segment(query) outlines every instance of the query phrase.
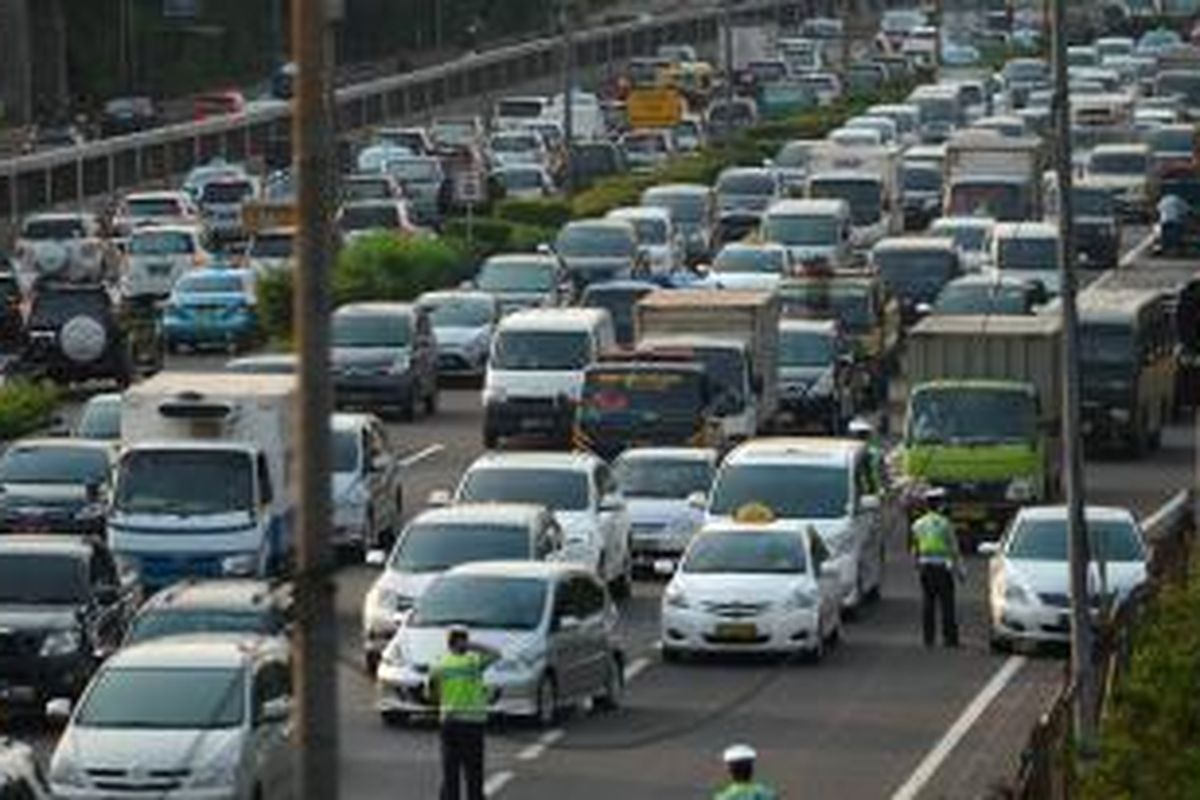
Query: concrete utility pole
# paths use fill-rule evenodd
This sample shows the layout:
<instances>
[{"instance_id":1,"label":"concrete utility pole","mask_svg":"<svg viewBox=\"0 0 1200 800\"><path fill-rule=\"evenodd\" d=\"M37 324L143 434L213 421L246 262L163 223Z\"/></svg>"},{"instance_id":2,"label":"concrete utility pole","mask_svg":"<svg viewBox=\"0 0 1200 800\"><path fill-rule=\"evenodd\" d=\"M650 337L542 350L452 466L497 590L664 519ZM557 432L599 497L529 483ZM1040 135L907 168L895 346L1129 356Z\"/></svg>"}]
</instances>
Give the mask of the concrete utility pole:
<instances>
[{"instance_id":1,"label":"concrete utility pole","mask_svg":"<svg viewBox=\"0 0 1200 800\"><path fill-rule=\"evenodd\" d=\"M1086 758L1095 746L1097 729L1097 684L1093 660L1093 637L1088 575L1090 555L1084 512L1084 494L1079 396L1078 328L1077 324L1075 250L1073 239L1072 156L1065 14L1065 0L1052 0L1052 20L1054 87L1053 123L1059 204L1059 247L1064 366L1063 417L1063 457L1065 477L1071 604L1071 668L1075 694L1075 731L1081 754Z\"/></svg>"},{"instance_id":2,"label":"concrete utility pole","mask_svg":"<svg viewBox=\"0 0 1200 800\"><path fill-rule=\"evenodd\" d=\"M295 280L294 333L299 359L299 402L297 418L298 459L294 489L298 499L295 598L297 617L294 639L295 753L298 796L302 800L335 800L338 796L338 728L335 659L337 645L333 596L334 554L328 536L331 526L330 484L332 391L329 378L330 270L333 259L331 192L334 151L328 90L329 20L338 14L331 0L293 0L293 50L297 66L293 128L299 228L299 262Z\"/></svg>"},{"instance_id":3,"label":"concrete utility pole","mask_svg":"<svg viewBox=\"0 0 1200 800\"><path fill-rule=\"evenodd\" d=\"M564 143L564 176L566 192L569 196L574 191L575 179L573 172L573 158L572 153L574 134L573 94L576 81L573 37L570 0L560 0L559 11L559 22L563 43L563 125Z\"/></svg>"},{"instance_id":4,"label":"concrete utility pole","mask_svg":"<svg viewBox=\"0 0 1200 800\"><path fill-rule=\"evenodd\" d=\"M732 113L734 94L734 58L732 12L732 0L722 0L721 27L725 34L724 39L723 55L725 75L725 111L724 120L721 126L723 135L727 138L731 137L733 132L733 117Z\"/></svg>"}]
</instances>

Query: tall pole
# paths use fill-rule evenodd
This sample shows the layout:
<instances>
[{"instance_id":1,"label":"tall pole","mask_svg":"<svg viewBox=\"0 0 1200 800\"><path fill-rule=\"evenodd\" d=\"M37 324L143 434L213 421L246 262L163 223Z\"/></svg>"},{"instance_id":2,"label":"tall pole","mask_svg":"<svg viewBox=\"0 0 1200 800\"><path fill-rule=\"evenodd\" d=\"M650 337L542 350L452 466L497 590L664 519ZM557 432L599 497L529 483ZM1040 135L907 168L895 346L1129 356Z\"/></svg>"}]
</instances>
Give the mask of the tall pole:
<instances>
[{"instance_id":1,"label":"tall pole","mask_svg":"<svg viewBox=\"0 0 1200 800\"><path fill-rule=\"evenodd\" d=\"M333 176L333 151L327 89L328 27L329 0L293 0L293 50L297 66L293 130L297 179L299 262L295 280L294 335L299 356L299 398L296 434L298 444L295 489L298 505L298 528L295 579L297 622L294 635L295 741L297 796L303 800L336 800L338 793L338 728L335 663L336 639L332 576L335 565L328 535L331 525L329 476L331 463L330 422L332 399L328 368L330 296L328 277L333 254L329 187Z\"/></svg>"},{"instance_id":2,"label":"tall pole","mask_svg":"<svg viewBox=\"0 0 1200 800\"><path fill-rule=\"evenodd\" d=\"M733 128L733 115L734 81L735 77L732 14L731 10L732 0L722 0L721 25L725 35L724 40L723 55L725 75L725 106L724 121L721 127L723 135L727 138L732 136Z\"/></svg>"},{"instance_id":3,"label":"tall pole","mask_svg":"<svg viewBox=\"0 0 1200 800\"><path fill-rule=\"evenodd\" d=\"M574 130L573 97L575 81L575 65L570 0L560 0L559 19L563 43L563 123L564 145L564 173L565 187L568 194L573 193L575 181L573 170L573 151Z\"/></svg>"},{"instance_id":4,"label":"tall pole","mask_svg":"<svg viewBox=\"0 0 1200 800\"><path fill-rule=\"evenodd\" d=\"M1052 19L1054 86L1054 139L1059 202L1059 261L1063 334L1064 389L1063 394L1063 454L1067 508L1067 525L1071 602L1071 668L1075 694L1074 723L1081 754L1086 758L1095 745L1097 724L1096 693L1097 687L1093 661L1093 638L1088 579L1090 555L1084 513L1084 494L1079 396L1078 327L1077 321L1075 251L1073 236L1072 164L1065 13L1065 0L1052 0Z\"/></svg>"}]
</instances>

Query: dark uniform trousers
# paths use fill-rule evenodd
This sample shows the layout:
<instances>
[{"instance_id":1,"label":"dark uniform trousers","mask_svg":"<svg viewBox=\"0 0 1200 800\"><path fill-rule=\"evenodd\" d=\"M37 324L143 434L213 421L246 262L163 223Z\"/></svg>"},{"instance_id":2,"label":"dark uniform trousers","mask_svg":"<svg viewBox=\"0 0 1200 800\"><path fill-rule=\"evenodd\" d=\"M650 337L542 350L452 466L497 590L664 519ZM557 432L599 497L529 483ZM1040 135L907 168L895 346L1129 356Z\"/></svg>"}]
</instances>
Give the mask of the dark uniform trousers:
<instances>
[{"instance_id":1,"label":"dark uniform trousers","mask_svg":"<svg viewBox=\"0 0 1200 800\"><path fill-rule=\"evenodd\" d=\"M465 779L467 800L484 800L484 723L446 720L441 725L441 742L443 774L441 800L460 800L461 785Z\"/></svg>"},{"instance_id":2,"label":"dark uniform trousers","mask_svg":"<svg viewBox=\"0 0 1200 800\"><path fill-rule=\"evenodd\" d=\"M952 647L958 645L958 633L955 600L955 578L949 563L927 563L919 565L919 573L922 592L922 617L924 644L933 647L936 637L935 618L940 611L943 643Z\"/></svg>"}]
</instances>

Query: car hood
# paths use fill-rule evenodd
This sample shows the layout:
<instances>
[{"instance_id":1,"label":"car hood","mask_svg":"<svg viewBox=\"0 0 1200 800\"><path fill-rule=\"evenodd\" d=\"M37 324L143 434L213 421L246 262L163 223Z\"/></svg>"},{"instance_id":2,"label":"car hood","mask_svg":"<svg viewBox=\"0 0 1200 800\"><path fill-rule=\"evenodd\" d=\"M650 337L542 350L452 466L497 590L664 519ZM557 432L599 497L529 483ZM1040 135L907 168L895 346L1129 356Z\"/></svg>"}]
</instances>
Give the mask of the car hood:
<instances>
[{"instance_id":1,"label":"car hood","mask_svg":"<svg viewBox=\"0 0 1200 800\"><path fill-rule=\"evenodd\" d=\"M375 585L376 588L389 590L410 598L417 598L421 596L433 581L442 575L442 571L433 571L416 573L412 572L406 572L394 569L387 569L379 577Z\"/></svg>"},{"instance_id":2,"label":"car hood","mask_svg":"<svg viewBox=\"0 0 1200 800\"><path fill-rule=\"evenodd\" d=\"M1014 578L1024 587L1040 594L1069 594L1069 571L1067 561L1038 561L1018 559L1005 559L1005 571L1010 579ZM1141 562L1108 562L1105 568L1108 590L1122 598L1146 579L1145 565ZM1093 591L1098 591L1099 583L1098 565L1094 561L1089 568L1089 581Z\"/></svg>"},{"instance_id":3,"label":"car hood","mask_svg":"<svg viewBox=\"0 0 1200 800\"><path fill-rule=\"evenodd\" d=\"M446 643L447 629L442 627L405 627L398 632L397 637L400 654L405 662L419 668L425 668L437 662L447 651ZM512 631L472 628L469 635L473 641L496 649L506 658L528 649L540 639L539 631Z\"/></svg>"},{"instance_id":4,"label":"car hood","mask_svg":"<svg viewBox=\"0 0 1200 800\"><path fill-rule=\"evenodd\" d=\"M72 605L19 605L1 604L0 609L0 632L11 631L39 631L63 629L75 627L78 623L77 612L79 607Z\"/></svg>"},{"instance_id":5,"label":"car hood","mask_svg":"<svg viewBox=\"0 0 1200 800\"><path fill-rule=\"evenodd\" d=\"M673 582L684 594L693 606L698 603L747 603L760 602L781 603L807 582L804 575L771 575L757 574L753 575L720 573L706 574L679 572Z\"/></svg>"},{"instance_id":6,"label":"car hood","mask_svg":"<svg viewBox=\"0 0 1200 800\"><path fill-rule=\"evenodd\" d=\"M56 756L65 756L87 770L104 769L134 771L191 769L202 766L237 748L243 735L241 728L198 730L146 728L96 728L70 726L59 745Z\"/></svg>"},{"instance_id":7,"label":"car hood","mask_svg":"<svg viewBox=\"0 0 1200 800\"><path fill-rule=\"evenodd\" d=\"M330 360L333 367L390 367L401 354L407 355L407 348L377 347L334 347L331 351Z\"/></svg>"},{"instance_id":8,"label":"car hood","mask_svg":"<svg viewBox=\"0 0 1200 800\"><path fill-rule=\"evenodd\" d=\"M436 327L435 332L436 339L440 348L459 348L464 347L482 339L485 340L490 331L490 326L468 327L453 326L455 327Z\"/></svg>"},{"instance_id":9,"label":"car hood","mask_svg":"<svg viewBox=\"0 0 1200 800\"><path fill-rule=\"evenodd\" d=\"M702 514L698 509L693 509L685 498L664 498L626 497L625 501L631 524L636 527L662 527L680 519L699 524Z\"/></svg>"}]
</instances>

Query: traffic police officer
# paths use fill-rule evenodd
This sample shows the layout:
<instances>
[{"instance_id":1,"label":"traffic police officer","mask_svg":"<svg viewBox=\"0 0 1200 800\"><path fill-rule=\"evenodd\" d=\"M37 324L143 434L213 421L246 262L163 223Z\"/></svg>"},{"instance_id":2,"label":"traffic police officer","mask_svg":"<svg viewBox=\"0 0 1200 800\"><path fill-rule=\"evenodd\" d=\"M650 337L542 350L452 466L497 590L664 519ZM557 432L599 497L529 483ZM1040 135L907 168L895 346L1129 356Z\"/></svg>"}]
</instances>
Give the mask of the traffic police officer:
<instances>
[{"instance_id":1,"label":"traffic police officer","mask_svg":"<svg viewBox=\"0 0 1200 800\"><path fill-rule=\"evenodd\" d=\"M923 497L924 513L912 523L910 546L917 563L922 593L922 617L924 642L927 647L935 644L935 618L940 612L943 643L949 647L958 647L955 595L955 576L963 576L963 567L952 522L944 513L945 490L937 487L925 491Z\"/></svg>"},{"instance_id":2,"label":"traffic police officer","mask_svg":"<svg viewBox=\"0 0 1200 800\"><path fill-rule=\"evenodd\" d=\"M861 417L855 417L848 423L847 431L850 436L865 443L871 471L877 489L882 490L885 482L885 454L874 427L870 422Z\"/></svg>"},{"instance_id":3,"label":"traffic police officer","mask_svg":"<svg viewBox=\"0 0 1200 800\"><path fill-rule=\"evenodd\" d=\"M483 677L485 670L500 657L500 653L492 648L470 642L466 627L455 625L448 631L448 651L434 667L431 677L431 690L438 703L440 716L443 777L441 793L441 800L460 800L461 783L465 780L467 800L484 800L484 727L487 720L487 692Z\"/></svg>"},{"instance_id":4,"label":"traffic police officer","mask_svg":"<svg viewBox=\"0 0 1200 800\"><path fill-rule=\"evenodd\" d=\"M754 780L753 776L756 757L756 752L749 746L742 744L736 744L724 750L723 758L730 776L730 782L714 795L714 800L777 800L778 796L774 790L763 784Z\"/></svg>"}]
</instances>

